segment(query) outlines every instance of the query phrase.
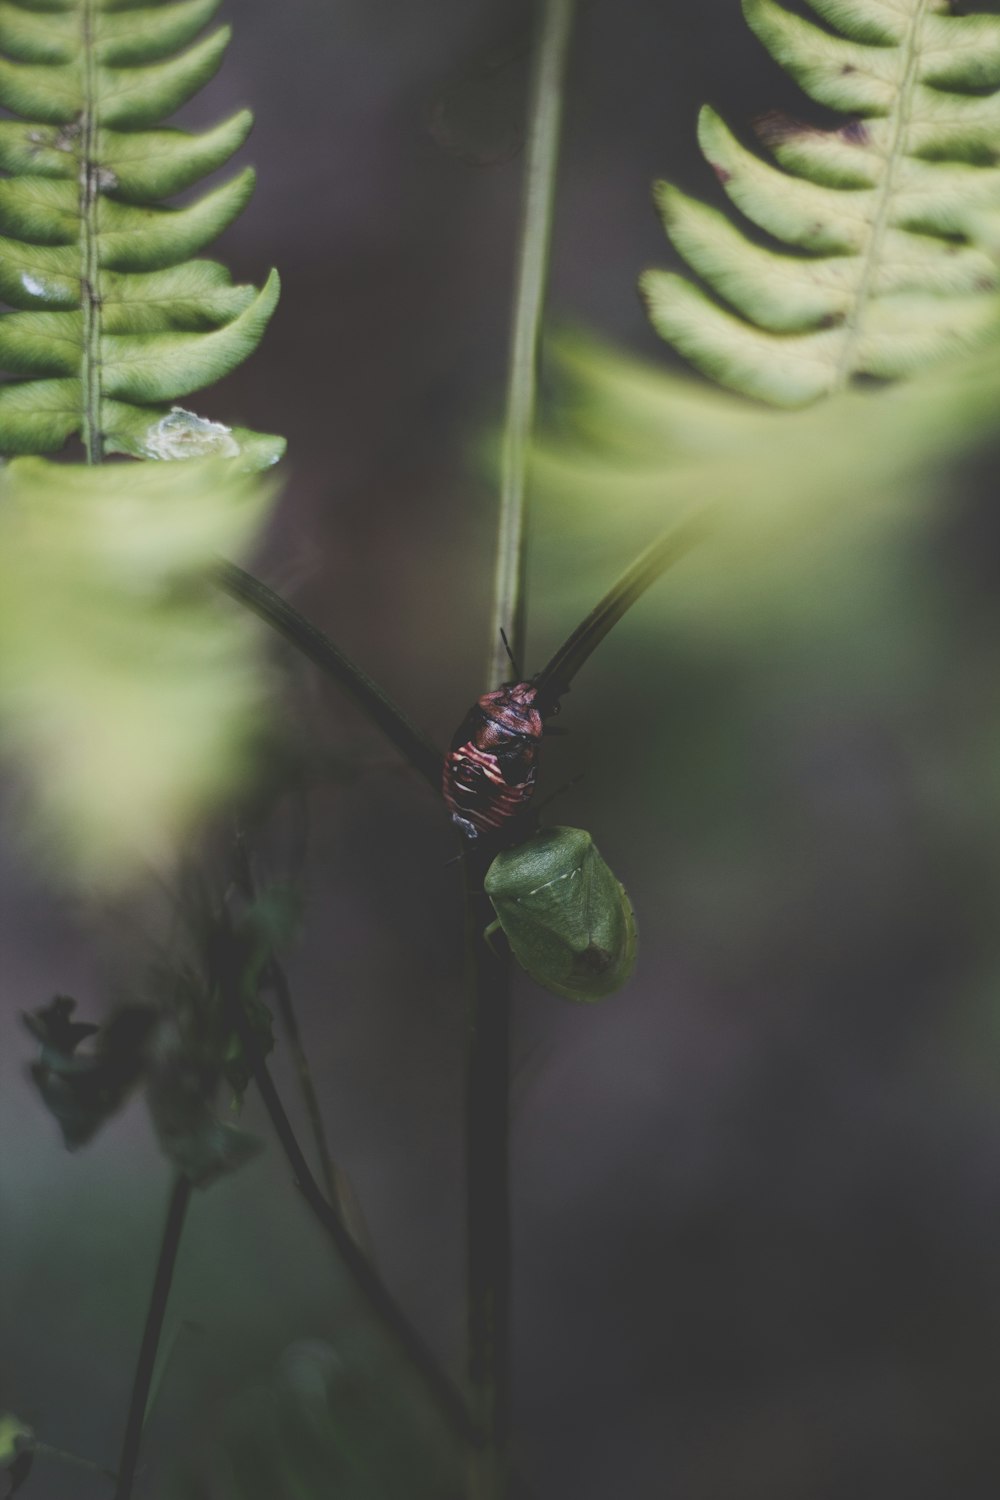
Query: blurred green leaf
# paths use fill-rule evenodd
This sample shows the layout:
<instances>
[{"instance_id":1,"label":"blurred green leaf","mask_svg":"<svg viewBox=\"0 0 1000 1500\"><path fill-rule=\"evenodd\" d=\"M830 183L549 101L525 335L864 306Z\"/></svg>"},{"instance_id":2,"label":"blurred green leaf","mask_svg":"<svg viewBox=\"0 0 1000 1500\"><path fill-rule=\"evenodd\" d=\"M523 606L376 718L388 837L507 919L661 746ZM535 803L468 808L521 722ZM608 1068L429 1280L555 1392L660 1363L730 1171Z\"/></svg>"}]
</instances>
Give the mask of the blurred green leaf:
<instances>
[{"instance_id":1,"label":"blurred green leaf","mask_svg":"<svg viewBox=\"0 0 1000 1500\"><path fill-rule=\"evenodd\" d=\"M461 1455L452 1441L421 1417L406 1394L407 1378L387 1359L340 1349L309 1338L287 1348L270 1380L243 1392L231 1405L211 1463L212 1476L188 1475L171 1493L178 1500L298 1500L449 1500L461 1500L466 1493Z\"/></svg>"},{"instance_id":2,"label":"blurred green leaf","mask_svg":"<svg viewBox=\"0 0 1000 1500\"><path fill-rule=\"evenodd\" d=\"M250 1077L242 1052L235 1040L212 973L184 965L157 975L156 987L160 992L160 1019L148 1049L146 1100L161 1148L177 1169L200 1188L240 1168L261 1152L261 1142L217 1114L220 1085L225 1076L240 1102ZM255 990L251 987L248 1008L263 1052L273 1045L269 1011L255 1000Z\"/></svg>"},{"instance_id":3,"label":"blurred green leaf","mask_svg":"<svg viewBox=\"0 0 1000 1500\"><path fill-rule=\"evenodd\" d=\"M23 825L60 879L108 890L128 884L141 866L168 866L203 814L248 781L265 689L257 657L257 626L215 590L211 577L218 553L245 555L269 509L274 486L259 475L242 472L237 460L211 459L84 468L22 458L0 473L0 746L17 765L29 794Z\"/></svg>"},{"instance_id":4,"label":"blurred green leaf","mask_svg":"<svg viewBox=\"0 0 1000 1500\"><path fill-rule=\"evenodd\" d=\"M0 1412L0 1468L8 1478L7 1498L12 1497L28 1477L34 1461L36 1446L34 1431L11 1413Z\"/></svg>"},{"instance_id":5,"label":"blurred green leaf","mask_svg":"<svg viewBox=\"0 0 1000 1500\"><path fill-rule=\"evenodd\" d=\"M565 338L555 348L563 381L561 410L536 443L532 473L539 499L538 569L546 584L537 591L542 607L575 614L592 605L618 571L660 533L695 513L707 517L711 535L686 557L666 586L656 586L642 603L643 619L701 631L744 634L755 620L800 620L833 604L868 573L877 588L882 544L924 525L953 478L956 465L995 440L1000 399L1000 347L997 343L897 385L841 393L800 412L774 412L691 379L673 375L583 338Z\"/></svg>"}]
</instances>

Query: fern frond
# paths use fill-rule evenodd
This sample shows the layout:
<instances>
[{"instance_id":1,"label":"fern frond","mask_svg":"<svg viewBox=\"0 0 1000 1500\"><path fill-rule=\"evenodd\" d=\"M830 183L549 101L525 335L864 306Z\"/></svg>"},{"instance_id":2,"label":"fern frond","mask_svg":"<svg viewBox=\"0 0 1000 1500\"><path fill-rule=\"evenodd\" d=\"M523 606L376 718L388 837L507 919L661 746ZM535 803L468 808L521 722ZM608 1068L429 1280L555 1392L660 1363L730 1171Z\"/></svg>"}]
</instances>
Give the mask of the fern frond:
<instances>
[{"instance_id":1,"label":"fern frond","mask_svg":"<svg viewBox=\"0 0 1000 1500\"><path fill-rule=\"evenodd\" d=\"M857 375L894 379L977 343L995 331L997 266L983 248L984 228L1000 215L1000 94L1000 56L1000 16L951 14L949 0L806 0L825 27L790 13L773 0L743 0L744 17L778 63L819 103L851 115L841 129L823 130L774 113L757 122L757 136L778 162L772 165L742 145L711 108L701 111L699 143L732 202L760 231L791 248L790 253L752 241L724 215L665 183L655 192L669 238L710 293L680 275L650 270L641 280L654 327L698 368L729 388L778 405L799 406L847 385Z\"/></svg>"},{"instance_id":2,"label":"fern frond","mask_svg":"<svg viewBox=\"0 0 1000 1500\"><path fill-rule=\"evenodd\" d=\"M192 96L217 70L229 39L228 26L198 37L218 8L219 0L4 0L0 5L0 105L22 118L0 120L0 299L13 310L0 317L0 368L17 378L0 386L0 452L51 453L79 433L92 462L111 451L149 458L186 456L200 425L201 452L239 453L249 467L272 463L284 448L281 440L211 423L172 409L173 404L228 373L256 348L278 299L278 278L273 271L262 289L234 285L224 265L195 257L239 214L254 188L249 168L181 208L162 204L226 163L247 137L253 118L244 110L199 135L155 126ZM181 447L172 453L168 438L183 429Z\"/></svg>"}]
</instances>

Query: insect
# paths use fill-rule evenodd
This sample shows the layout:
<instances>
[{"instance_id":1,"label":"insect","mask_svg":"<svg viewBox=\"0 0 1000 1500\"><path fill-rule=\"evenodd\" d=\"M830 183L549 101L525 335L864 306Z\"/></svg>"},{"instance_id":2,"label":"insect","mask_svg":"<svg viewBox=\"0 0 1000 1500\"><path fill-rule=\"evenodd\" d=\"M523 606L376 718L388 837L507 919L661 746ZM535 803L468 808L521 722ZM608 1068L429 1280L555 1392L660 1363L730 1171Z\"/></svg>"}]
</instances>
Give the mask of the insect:
<instances>
[{"instance_id":1,"label":"insect","mask_svg":"<svg viewBox=\"0 0 1000 1500\"><path fill-rule=\"evenodd\" d=\"M465 717L455 735L444 763L442 792L453 821L470 840L497 830L528 803L533 793L543 729L542 715L536 705L537 689L531 681L521 681L483 694Z\"/></svg>"},{"instance_id":2,"label":"insect","mask_svg":"<svg viewBox=\"0 0 1000 1500\"><path fill-rule=\"evenodd\" d=\"M588 832L580 828L554 827L537 832L524 843L496 855L485 878L485 888L497 915L486 936L501 928L517 961L537 982L557 994L574 1001L592 1002L616 991L625 983L634 966L637 942L636 922L627 893L600 855Z\"/></svg>"}]
</instances>

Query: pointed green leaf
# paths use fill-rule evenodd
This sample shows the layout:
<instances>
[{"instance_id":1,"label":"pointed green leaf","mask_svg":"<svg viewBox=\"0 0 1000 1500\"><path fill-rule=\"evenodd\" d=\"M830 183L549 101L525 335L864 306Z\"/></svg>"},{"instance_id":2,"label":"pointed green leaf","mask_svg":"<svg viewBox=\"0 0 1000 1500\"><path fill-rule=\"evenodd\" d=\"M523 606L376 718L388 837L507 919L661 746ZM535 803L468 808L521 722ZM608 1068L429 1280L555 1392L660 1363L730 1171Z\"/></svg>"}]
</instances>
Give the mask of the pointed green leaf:
<instances>
[{"instance_id":1,"label":"pointed green leaf","mask_svg":"<svg viewBox=\"0 0 1000 1500\"><path fill-rule=\"evenodd\" d=\"M140 401L172 400L216 381L238 365L257 347L279 297L280 281L274 271L254 302L224 327L206 335L162 334L144 337L108 334L102 339L101 349L103 389L111 396L125 396Z\"/></svg>"},{"instance_id":2,"label":"pointed green leaf","mask_svg":"<svg viewBox=\"0 0 1000 1500\"><path fill-rule=\"evenodd\" d=\"M102 122L111 127L139 128L155 124L171 114L189 99L218 72L231 36L231 29L226 25L177 57L140 68L117 69L103 68L98 71Z\"/></svg>"},{"instance_id":3,"label":"pointed green leaf","mask_svg":"<svg viewBox=\"0 0 1000 1500\"><path fill-rule=\"evenodd\" d=\"M0 317L0 365L16 374L73 375L79 367L82 345L82 313L15 312Z\"/></svg>"},{"instance_id":4,"label":"pointed green leaf","mask_svg":"<svg viewBox=\"0 0 1000 1500\"><path fill-rule=\"evenodd\" d=\"M249 110L241 110L211 129L200 134L165 129L135 133L101 129L99 144L99 158L102 166L113 175L115 194L134 202L148 202L174 196L225 164L246 140L254 120Z\"/></svg>"},{"instance_id":5,"label":"pointed green leaf","mask_svg":"<svg viewBox=\"0 0 1000 1500\"><path fill-rule=\"evenodd\" d=\"M0 238L0 298L13 308L28 309L47 307L74 309L80 306L79 250L70 246L44 246L25 244L11 238Z\"/></svg>"},{"instance_id":6,"label":"pointed green leaf","mask_svg":"<svg viewBox=\"0 0 1000 1500\"><path fill-rule=\"evenodd\" d=\"M80 430L82 419L82 391L79 379L20 381L0 383L0 446L7 454L40 454L58 452L69 438Z\"/></svg>"},{"instance_id":7,"label":"pointed green leaf","mask_svg":"<svg viewBox=\"0 0 1000 1500\"><path fill-rule=\"evenodd\" d=\"M100 62L110 67L141 65L165 57L188 45L208 23L219 8L221 0L176 0L157 6L144 4L102 14L97 32L96 55Z\"/></svg>"},{"instance_id":8,"label":"pointed green leaf","mask_svg":"<svg viewBox=\"0 0 1000 1500\"><path fill-rule=\"evenodd\" d=\"M175 264L199 253L237 217L251 197L255 183L253 168L248 168L186 207L179 209L145 209L104 199L97 239L100 262L103 267L118 270L146 271Z\"/></svg>"}]
</instances>

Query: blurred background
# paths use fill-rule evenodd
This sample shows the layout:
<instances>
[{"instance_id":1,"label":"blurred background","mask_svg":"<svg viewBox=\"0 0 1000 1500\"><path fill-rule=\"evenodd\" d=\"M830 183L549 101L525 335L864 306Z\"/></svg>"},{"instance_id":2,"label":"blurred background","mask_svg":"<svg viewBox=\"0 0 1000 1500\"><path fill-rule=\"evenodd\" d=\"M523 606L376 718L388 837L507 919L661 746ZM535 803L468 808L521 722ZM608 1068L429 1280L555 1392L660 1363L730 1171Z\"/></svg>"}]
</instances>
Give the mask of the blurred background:
<instances>
[{"instance_id":1,"label":"blurred background","mask_svg":"<svg viewBox=\"0 0 1000 1500\"><path fill-rule=\"evenodd\" d=\"M586 826L633 896L641 935L639 968L624 992L594 1008L573 1007L518 979L514 1021L515 1460L539 1500L984 1500L1000 1487L1000 1136L997 695L1000 567L990 462L957 473L945 507L883 557L804 574L779 608L752 592L742 608L665 613L650 594L581 673L545 760L548 791L583 775L555 806L558 821ZM237 32L221 75L180 118L194 127L250 103L258 121L245 155L260 171L256 199L217 249L241 280L281 269L284 297L260 352L198 409L288 436L287 489L258 566L443 744L482 688L496 506L486 441L501 412L522 162L518 144L531 7L499 0L244 0L224 7ZM299 751L321 764L308 794L304 937L288 963L334 1149L360 1194L384 1276L438 1355L457 1375L463 1346L460 882L443 811L333 690L275 648L278 702ZM62 990L95 1017L143 972L143 922L53 899L8 849L0 852L4 1029L0 1060L0 1399L51 1443L107 1464L115 1462L169 1181L141 1103L134 1103L86 1149L70 1157L25 1076L32 1042L17 1018ZM657 175L718 201L693 136L698 105L711 100L736 127L775 106L817 118L745 29L737 0L590 0L578 17L554 236L551 317L675 365L648 328L634 286L642 267L674 264L649 199ZM264 1157L195 1199L170 1309L172 1355L150 1424L142 1493L160 1496L178 1459L201 1465L247 1385L259 1387L294 1340L364 1345L370 1333L270 1143ZM540 515L527 671L537 668L650 533L610 511L605 548ZM106 1495L106 1482L40 1459L24 1493L37 1500ZM285 875L300 812L286 806L262 839L261 864ZM266 1119L251 1098L245 1122L270 1141ZM291 1106L295 1083L284 1061L275 1066Z\"/></svg>"}]
</instances>

